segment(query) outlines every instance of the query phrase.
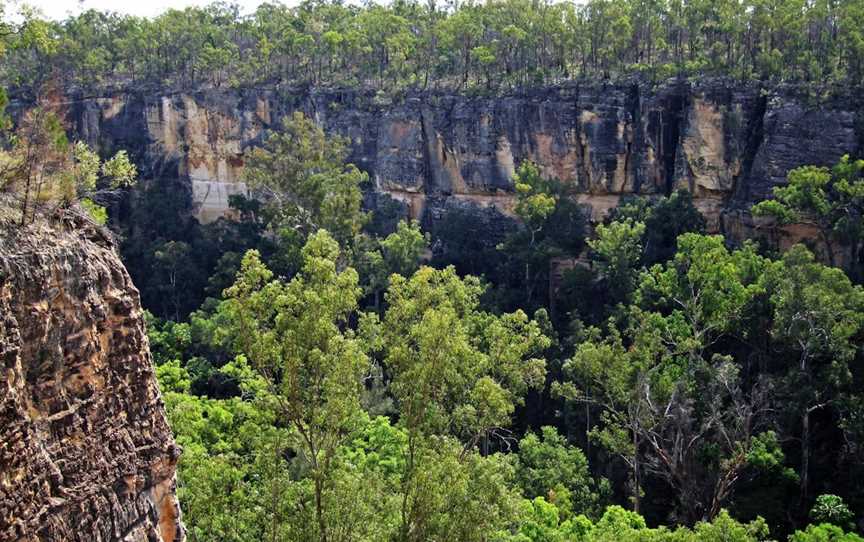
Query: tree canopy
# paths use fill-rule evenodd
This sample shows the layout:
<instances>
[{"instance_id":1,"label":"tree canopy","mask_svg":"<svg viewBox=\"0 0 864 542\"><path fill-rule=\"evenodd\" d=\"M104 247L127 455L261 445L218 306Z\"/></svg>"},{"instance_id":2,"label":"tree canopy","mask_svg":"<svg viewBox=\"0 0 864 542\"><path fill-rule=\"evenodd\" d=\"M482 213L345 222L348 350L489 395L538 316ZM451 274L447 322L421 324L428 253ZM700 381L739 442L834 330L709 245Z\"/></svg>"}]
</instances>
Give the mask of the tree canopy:
<instances>
[{"instance_id":1,"label":"tree canopy","mask_svg":"<svg viewBox=\"0 0 864 542\"><path fill-rule=\"evenodd\" d=\"M483 3L440 4L409 1L356 5L333 1L305 1L294 7L265 2L248 15L230 3L214 3L205 7L170 9L152 19L91 10L58 22L44 19L28 8L19 21L3 23L13 31L0 33L7 57L1 70L3 85L27 92L37 90L46 79L58 77L77 86L149 82L185 86L245 86L275 83L373 87L381 89L418 88L457 88L498 89L554 83L584 77L606 78L640 74L657 80L676 75L722 75L744 79L861 84L864 73L864 8L860 1L812 0L590 0L586 2L505 0Z\"/></svg>"}]
</instances>

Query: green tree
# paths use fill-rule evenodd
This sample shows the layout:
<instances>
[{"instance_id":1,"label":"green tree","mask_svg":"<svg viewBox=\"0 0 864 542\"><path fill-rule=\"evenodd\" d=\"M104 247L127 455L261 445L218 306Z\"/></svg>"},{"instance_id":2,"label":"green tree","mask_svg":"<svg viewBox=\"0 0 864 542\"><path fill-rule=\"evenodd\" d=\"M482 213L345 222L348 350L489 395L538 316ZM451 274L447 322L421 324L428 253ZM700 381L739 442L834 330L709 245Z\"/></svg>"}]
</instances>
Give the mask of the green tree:
<instances>
[{"instance_id":1,"label":"green tree","mask_svg":"<svg viewBox=\"0 0 864 542\"><path fill-rule=\"evenodd\" d=\"M320 228L329 231L342 246L350 247L367 217L361 209L362 199L360 186L368 177L353 165L345 165L344 160L347 154L345 141L340 138L328 138L320 127L298 111L292 117L283 119L282 131L269 133L262 147L250 148L245 157L244 178L251 188L261 192L270 207L274 225L278 228L298 231L305 237Z\"/></svg>"},{"instance_id":2,"label":"green tree","mask_svg":"<svg viewBox=\"0 0 864 542\"><path fill-rule=\"evenodd\" d=\"M520 166L513 179L514 184L517 195L516 213L525 223L531 235L530 243L532 248L536 239L536 235L540 230L547 219L555 209L556 199L551 193L551 182L542 176L537 165L529 161L525 161Z\"/></svg>"},{"instance_id":3,"label":"green tree","mask_svg":"<svg viewBox=\"0 0 864 542\"><path fill-rule=\"evenodd\" d=\"M631 470L634 507L638 511L644 472L662 479L675 491L682 520L691 523L715 517L738 483L750 469L754 444L768 440L774 464L781 458L776 440L759 433L760 416L766 404L766 386L760 382L746 390L732 356L712 352L712 346L726 334L734 332L749 302L762 291L759 279L766 263L748 247L731 253L724 247L722 238L687 234L679 237L679 253L664 266L657 265L643 273L623 336L611 322L605 339L598 329L589 330L588 340L578 346L572 359L565 363L564 370L571 380L557 386L559 392L568 398L600 405L602 425L592 432L595 439L626 462Z\"/></svg>"},{"instance_id":4,"label":"green tree","mask_svg":"<svg viewBox=\"0 0 864 542\"><path fill-rule=\"evenodd\" d=\"M805 531L797 531L790 536L789 542L862 542L863 538L854 533L847 533L840 527L830 524L823 524L819 525L809 525Z\"/></svg>"},{"instance_id":5,"label":"green tree","mask_svg":"<svg viewBox=\"0 0 864 542\"><path fill-rule=\"evenodd\" d=\"M693 204L692 194L688 191L676 191L671 196L652 199L640 197L626 199L610 213L606 223L631 220L645 225L641 240L643 264L649 267L657 263L662 263L672 258L677 250L677 238L685 233L705 233L705 219Z\"/></svg>"},{"instance_id":6,"label":"green tree","mask_svg":"<svg viewBox=\"0 0 864 542\"><path fill-rule=\"evenodd\" d=\"M421 231L419 223L413 220L410 224L403 220L398 223L396 231L390 234L381 241L384 262L389 272L398 274L407 277L411 275L419 268L421 260L428 248L429 236Z\"/></svg>"},{"instance_id":7,"label":"green tree","mask_svg":"<svg viewBox=\"0 0 864 542\"><path fill-rule=\"evenodd\" d=\"M366 237L363 243L358 243L357 251L360 255L355 260L355 264L361 276L365 293L373 297L376 310L380 307L380 297L382 292L386 290L390 275L397 274L406 277L410 276L418 269L425 254L428 250L429 235L422 232L418 222L414 221L410 223L400 220L395 231L383 239Z\"/></svg>"},{"instance_id":8,"label":"green tree","mask_svg":"<svg viewBox=\"0 0 864 542\"><path fill-rule=\"evenodd\" d=\"M226 314L236 336L237 345L263 377L275 401L278 414L298 436L298 448L309 468L314 490L314 516L317 527L316 539L329 541L327 505L333 499L334 481L333 476L339 448L358 426L361 411L359 403L363 377L370 366L361 341L350 330L342 331L357 304L360 293L357 274L352 268L337 272L338 246L325 230L310 237L303 251L304 264L299 274L286 284L274 279L255 251L246 253L236 283L226 291L227 300L220 309Z\"/></svg>"},{"instance_id":9,"label":"green tree","mask_svg":"<svg viewBox=\"0 0 864 542\"><path fill-rule=\"evenodd\" d=\"M835 495L828 494L824 494L819 496L810 511L810 516L811 520L818 524L829 523L837 526L854 528L852 521L854 516L845 503L842 498Z\"/></svg>"},{"instance_id":10,"label":"green tree","mask_svg":"<svg viewBox=\"0 0 864 542\"><path fill-rule=\"evenodd\" d=\"M443 270L421 267L409 280L394 274L386 298L388 308L379 329L373 320L366 323L370 329L378 328L376 341L383 350L385 364L392 377L390 389L397 401L400 425L407 430L406 468L401 489L402 501L399 540L425 540L432 533L428 515L435 510L424 510L423 501L431 497L423 486L430 464L449 435L460 436L463 442L455 460L461 465L489 466L474 455L477 444L487 453L494 439L509 423L515 407L529 388L542 385L545 375L544 361L537 356L550 344L536 323L521 312L496 316L480 311L479 300L483 287L475 277L459 278L452 267Z\"/></svg>"},{"instance_id":11,"label":"green tree","mask_svg":"<svg viewBox=\"0 0 864 542\"><path fill-rule=\"evenodd\" d=\"M136 181L137 171L124 151L120 151L112 158L104 162L82 142L69 144L62 120L62 112L57 104L43 99L38 106L25 113L16 131L11 138L11 149L0 151L0 188L11 192L18 198L22 225L35 219L37 209L42 205L67 206L79 203L97 223L104 224L107 219L106 210L96 202L103 201L118 190L132 186Z\"/></svg>"},{"instance_id":12,"label":"green tree","mask_svg":"<svg viewBox=\"0 0 864 542\"><path fill-rule=\"evenodd\" d=\"M814 222L819 229L820 239L825 247L825 252L831 265L835 265L837 244L842 244L850 249L850 265L857 264L864 246L864 226L861 221L864 214L864 160L851 160L845 155L833 169L811 166L793 169L788 174L788 185L774 187L774 199L761 202L752 208L756 215L773 216L781 225L798 222Z\"/></svg>"},{"instance_id":13,"label":"green tree","mask_svg":"<svg viewBox=\"0 0 864 542\"><path fill-rule=\"evenodd\" d=\"M855 358L864 328L864 289L854 285L841 270L816 263L814 255L801 245L796 245L774 265L766 280L774 315L774 322L771 332L780 349L791 351L790 362L784 371L783 382L789 405L795 405L801 428L801 502L807 499L810 483L810 453L811 441L810 418L814 412L827 408L837 408L838 392L849 386L851 379L850 365Z\"/></svg>"},{"instance_id":14,"label":"green tree","mask_svg":"<svg viewBox=\"0 0 864 542\"><path fill-rule=\"evenodd\" d=\"M517 478L524 493L530 499L541 497L555 506L563 521L575 514L593 514L603 498L604 485L595 483L590 474L587 459L580 449L571 445L552 427L544 426L541 430L542 437L529 431L519 442L519 454L517 470Z\"/></svg>"},{"instance_id":15,"label":"green tree","mask_svg":"<svg viewBox=\"0 0 864 542\"><path fill-rule=\"evenodd\" d=\"M581 250L583 216L567 199L562 183L556 179L544 178L537 165L529 161L523 161L513 178L517 198L515 210L525 228L508 237L498 248L508 256L514 264L523 268L521 287L524 289L523 302L518 306L533 307L536 301L536 291L547 286L550 263L553 257L567 254L574 256Z\"/></svg>"},{"instance_id":16,"label":"green tree","mask_svg":"<svg viewBox=\"0 0 864 542\"><path fill-rule=\"evenodd\" d=\"M608 225L599 224L596 229L596 238L586 241L596 255L600 271L611 294L612 300L626 303L634 290L639 271L638 267L641 257L641 239L645 231L644 223L628 221L622 222L612 222Z\"/></svg>"}]
</instances>

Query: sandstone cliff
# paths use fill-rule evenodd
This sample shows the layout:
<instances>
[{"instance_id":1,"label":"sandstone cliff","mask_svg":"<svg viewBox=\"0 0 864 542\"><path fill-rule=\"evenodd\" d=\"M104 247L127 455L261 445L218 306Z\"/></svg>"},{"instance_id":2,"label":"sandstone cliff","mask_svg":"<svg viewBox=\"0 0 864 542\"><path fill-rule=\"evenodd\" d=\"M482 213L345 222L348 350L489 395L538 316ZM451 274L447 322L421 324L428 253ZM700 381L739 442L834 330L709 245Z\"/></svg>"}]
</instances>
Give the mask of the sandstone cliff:
<instances>
[{"instance_id":1,"label":"sandstone cliff","mask_svg":"<svg viewBox=\"0 0 864 542\"><path fill-rule=\"evenodd\" d=\"M809 99L792 90L718 80L696 82L672 81L662 85L630 84L575 84L497 97L472 97L451 94L417 93L393 99L355 91L266 89L210 90L192 94L169 94L156 90L73 99L72 115L77 132L91 144L106 151L130 148L145 177L158 182L181 179L190 187L199 220L210 221L226 212L228 195L245 191L240 176L244 148L260 143L263 131L278 126L279 118L300 109L330 131L351 139L352 161L371 175L373 202L389 197L399 202L404 213L422 220L431 230L454 209L485 208L505 217L512 211L512 174L522 160L533 159L547 173L572 184L597 220L625 194L664 194L679 188L690 190L713 231L744 232L753 222L739 211L770 195L773 186L783 183L789 169L806 164L830 165L844 154L860 152L864 137L858 97Z\"/></svg>"},{"instance_id":2,"label":"sandstone cliff","mask_svg":"<svg viewBox=\"0 0 864 542\"><path fill-rule=\"evenodd\" d=\"M0 223L0 541L86 541L175 542L184 539L174 487L175 465L180 452L172 439L154 377L138 294L111 243L97 228L78 224L75 228L38 225L22 230Z\"/></svg>"}]
</instances>

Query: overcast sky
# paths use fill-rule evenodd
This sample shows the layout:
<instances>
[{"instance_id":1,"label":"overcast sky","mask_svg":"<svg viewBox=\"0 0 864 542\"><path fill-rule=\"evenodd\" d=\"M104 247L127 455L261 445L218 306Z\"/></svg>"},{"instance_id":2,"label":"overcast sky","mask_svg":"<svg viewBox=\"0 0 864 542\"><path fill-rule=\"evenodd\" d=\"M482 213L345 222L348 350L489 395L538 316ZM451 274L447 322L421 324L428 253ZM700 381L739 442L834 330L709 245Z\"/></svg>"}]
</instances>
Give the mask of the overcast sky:
<instances>
[{"instance_id":1,"label":"overcast sky","mask_svg":"<svg viewBox=\"0 0 864 542\"><path fill-rule=\"evenodd\" d=\"M211 4L209 0L27 0L26 3L37 7L48 17L55 19L62 19L71 14L76 14L87 9L107 10L142 16L154 16L169 8L181 9L190 6ZM233 0L233 3L240 5L243 12L252 12L263 0ZM6 11L12 13L17 11L16 0L12 0L12 7ZM282 0L284 4L290 5L295 2Z\"/></svg>"}]
</instances>

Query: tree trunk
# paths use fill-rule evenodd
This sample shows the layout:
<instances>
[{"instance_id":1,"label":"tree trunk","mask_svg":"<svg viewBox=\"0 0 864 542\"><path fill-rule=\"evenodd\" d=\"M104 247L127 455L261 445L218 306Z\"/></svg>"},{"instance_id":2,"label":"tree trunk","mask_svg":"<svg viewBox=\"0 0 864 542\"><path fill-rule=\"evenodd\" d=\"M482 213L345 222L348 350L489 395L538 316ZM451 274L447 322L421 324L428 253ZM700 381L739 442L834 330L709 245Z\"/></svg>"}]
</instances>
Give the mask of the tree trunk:
<instances>
[{"instance_id":1,"label":"tree trunk","mask_svg":"<svg viewBox=\"0 0 864 542\"><path fill-rule=\"evenodd\" d=\"M810 439L810 408L806 409L802 418L801 453L802 454L801 463L800 501L802 505L806 502L809 486Z\"/></svg>"},{"instance_id":2,"label":"tree trunk","mask_svg":"<svg viewBox=\"0 0 864 542\"><path fill-rule=\"evenodd\" d=\"M402 486L401 521L399 540L402 542L408 542L410 533L411 514L409 510L409 503L411 479L415 465L415 449L416 441L412 431L409 431L408 440L408 456L406 459L406 467L403 475Z\"/></svg>"},{"instance_id":3,"label":"tree trunk","mask_svg":"<svg viewBox=\"0 0 864 542\"><path fill-rule=\"evenodd\" d=\"M836 267L835 257L833 244L823 228L820 234L824 243L828 257L828 260L831 267Z\"/></svg>"},{"instance_id":4,"label":"tree trunk","mask_svg":"<svg viewBox=\"0 0 864 542\"><path fill-rule=\"evenodd\" d=\"M315 481L315 497L316 515L319 531L319 538L321 542L328 542L326 524L323 514L323 483L321 479L320 474L316 474Z\"/></svg>"},{"instance_id":5,"label":"tree trunk","mask_svg":"<svg viewBox=\"0 0 864 542\"><path fill-rule=\"evenodd\" d=\"M640 513L640 501L641 485L639 467L639 454L638 447L639 449L638 434L634 430L633 435L634 452L633 459L633 473L634 485L633 494L634 512Z\"/></svg>"}]
</instances>

